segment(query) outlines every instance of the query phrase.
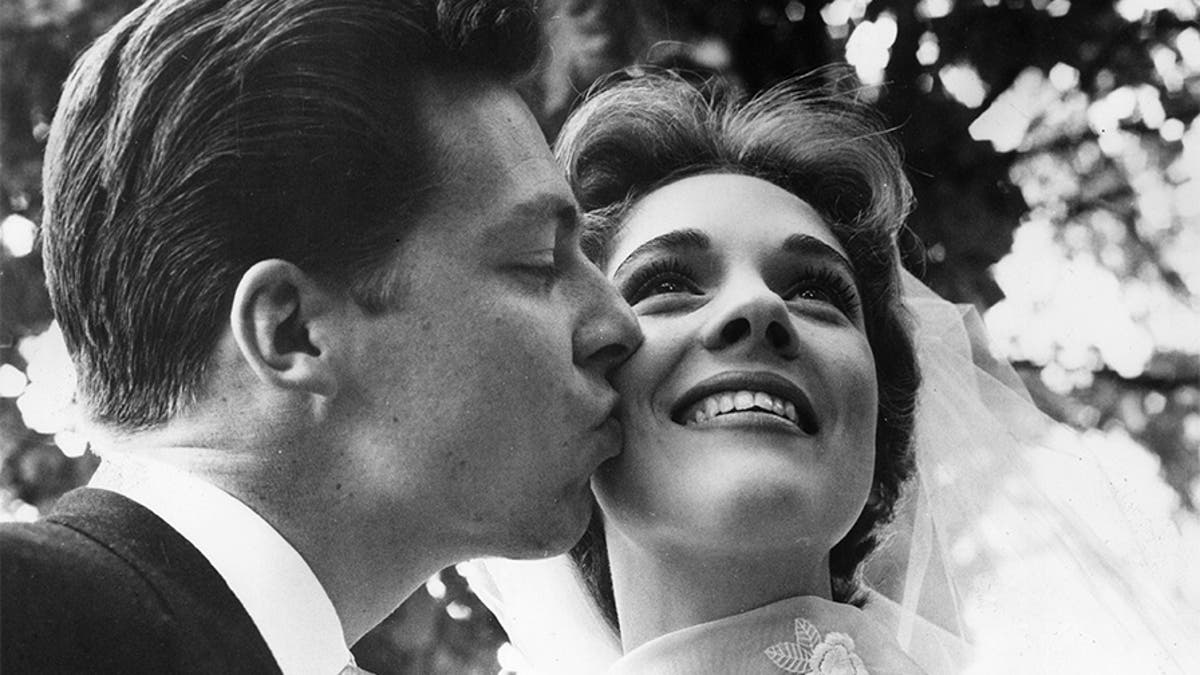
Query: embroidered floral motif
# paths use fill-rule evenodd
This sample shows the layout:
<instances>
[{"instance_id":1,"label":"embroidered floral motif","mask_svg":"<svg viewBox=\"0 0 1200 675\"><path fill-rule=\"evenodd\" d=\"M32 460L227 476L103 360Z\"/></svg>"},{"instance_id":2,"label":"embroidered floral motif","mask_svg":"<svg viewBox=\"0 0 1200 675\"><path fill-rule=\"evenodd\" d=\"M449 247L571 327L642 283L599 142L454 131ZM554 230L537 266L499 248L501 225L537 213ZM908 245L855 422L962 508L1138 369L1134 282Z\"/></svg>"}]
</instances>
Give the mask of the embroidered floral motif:
<instances>
[{"instance_id":1,"label":"embroidered floral motif","mask_svg":"<svg viewBox=\"0 0 1200 675\"><path fill-rule=\"evenodd\" d=\"M827 633L822 641L820 633L812 623L798 617L794 622L795 641L778 643L764 650L764 654L777 666L785 672L803 675L869 675L864 663L855 652L855 643L848 635L837 632Z\"/></svg>"}]
</instances>

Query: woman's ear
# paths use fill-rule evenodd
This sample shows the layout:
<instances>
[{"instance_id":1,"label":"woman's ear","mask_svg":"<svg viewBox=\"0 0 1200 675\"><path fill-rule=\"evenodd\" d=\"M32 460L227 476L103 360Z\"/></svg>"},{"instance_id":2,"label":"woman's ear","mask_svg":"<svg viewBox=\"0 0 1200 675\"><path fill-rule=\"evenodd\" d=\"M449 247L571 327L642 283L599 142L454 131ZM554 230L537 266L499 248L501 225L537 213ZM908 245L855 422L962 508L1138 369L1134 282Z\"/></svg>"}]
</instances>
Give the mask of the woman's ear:
<instances>
[{"instance_id":1,"label":"woman's ear","mask_svg":"<svg viewBox=\"0 0 1200 675\"><path fill-rule=\"evenodd\" d=\"M338 378L328 351L329 345L322 344L322 331L314 330L314 324L325 321L339 304L333 294L293 264L282 260L272 259L258 262L244 273L236 289L230 317L233 336L243 357L260 380L271 386L303 391L328 397L337 393Z\"/></svg>"}]
</instances>

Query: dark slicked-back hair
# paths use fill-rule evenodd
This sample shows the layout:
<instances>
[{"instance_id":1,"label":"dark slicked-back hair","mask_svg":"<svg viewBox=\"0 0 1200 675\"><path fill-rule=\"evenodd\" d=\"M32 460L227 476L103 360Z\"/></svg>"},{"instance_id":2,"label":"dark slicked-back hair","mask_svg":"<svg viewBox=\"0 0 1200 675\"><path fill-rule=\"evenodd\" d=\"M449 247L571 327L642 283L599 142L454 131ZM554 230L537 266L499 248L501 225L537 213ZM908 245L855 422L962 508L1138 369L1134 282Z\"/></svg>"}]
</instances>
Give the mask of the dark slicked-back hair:
<instances>
[{"instance_id":1,"label":"dark slicked-back hair","mask_svg":"<svg viewBox=\"0 0 1200 675\"><path fill-rule=\"evenodd\" d=\"M258 260L280 258L347 288L368 311L382 311L393 304L396 284L388 266L409 220L436 183L427 131L416 124L417 83L442 76L510 81L534 63L539 43L536 14L530 2L401 0L149 0L113 27L82 55L66 84L51 131L45 162L44 258L53 306L78 372L81 398L96 421L129 431L159 425L200 395L213 348L226 320L239 277Z\"/></svg>"},{"instance_id":2,"label":"dark slicked-back hair","mask_svg":"<svg viewBox=\"0 0 1200 675\"><path fill-rule=\"evenodd\" d=\"M556 151L590 225L585 234L585 248L594 260L604 262L613 235L637 201L662 186L692 175L719 172L741 174L766 180L808 202L823 217L850 257L862 301L866 332L875 360L879 399L873 486L870 499L849 533L831 551L830 568L834 599L845 603L860 601L859 565L878 544L880 526L891 519L902 485L912 472L913 460L910 445L919 374L906 315L902 307L896 239L912 204L911 189L902 168L899 152L874 109L858 99L855 79L845 69L836 67L783 83L747 101L717 82L697 83L664 72L633 76L601 87L566 121ZM572 555L601 610L617 626L601 518L598 513Z\"/></svg>"}]
</instances>

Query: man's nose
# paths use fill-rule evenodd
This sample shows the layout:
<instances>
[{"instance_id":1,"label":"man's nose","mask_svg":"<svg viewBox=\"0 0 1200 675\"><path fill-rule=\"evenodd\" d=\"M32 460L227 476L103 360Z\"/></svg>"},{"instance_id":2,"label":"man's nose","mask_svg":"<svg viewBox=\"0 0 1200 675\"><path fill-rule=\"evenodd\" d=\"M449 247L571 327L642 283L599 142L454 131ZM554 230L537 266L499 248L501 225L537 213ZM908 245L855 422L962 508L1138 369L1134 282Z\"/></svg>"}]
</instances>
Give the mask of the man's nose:
<instances>
[{"instance_id":1,"label":"man's nose","mask_svg":"<svg viewBox=\"0 0 1200 675\"><path fill-rule=\"evenodd\" d=\"M574 335L574 361L580 366L606 375L630 357L640 345L643 339L641 330L631 309L615 289L603 276L598 269L592 268L588 272L589 281L584 288L587 299L582 320Z\"/></svg>"}]
</instances>

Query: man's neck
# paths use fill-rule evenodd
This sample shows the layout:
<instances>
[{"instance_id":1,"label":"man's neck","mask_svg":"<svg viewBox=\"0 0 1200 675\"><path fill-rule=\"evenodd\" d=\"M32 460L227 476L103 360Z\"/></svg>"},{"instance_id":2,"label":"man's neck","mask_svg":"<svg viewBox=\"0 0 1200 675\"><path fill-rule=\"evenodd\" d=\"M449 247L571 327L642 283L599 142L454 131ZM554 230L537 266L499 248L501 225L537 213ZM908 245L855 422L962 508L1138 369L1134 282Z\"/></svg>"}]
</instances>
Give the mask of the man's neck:
<instances>
[{"instance_id":1,"label":"man's neck","mask_svg":"<svg viewBox=\"0 0 1200 675\"><path fill-rule=\"evenodd\" d=\"M203 555L242 604L284 672L309 669L337 672L350 658L341 621L325 589L303 557L280 533L245 503L209 482L161 462L125 454L108 454L90 485L116 491L150 509Z\"/></svg>"},{"instance_id":2,"label":"man's neck","mask_svg":"<svg viewBox=\"0 0 1200 675\"><path fill-rule=\"evenodd\" d=\"M344 488L354 484L352 475L339 478L330 467L317 467L325 453L295 446L268 451L183 445L156 445L143 437L114 445L105 454L123 454L142 461L158 462L216 487L240 501L275 529L302 557L325 590L341 622L346 644L353 644L388 615L431 576L452 560L447 552L436 549L437 542L403 519L382 526L366 507L360 507L353 491Z\"/></svg>"}]
</instances>

